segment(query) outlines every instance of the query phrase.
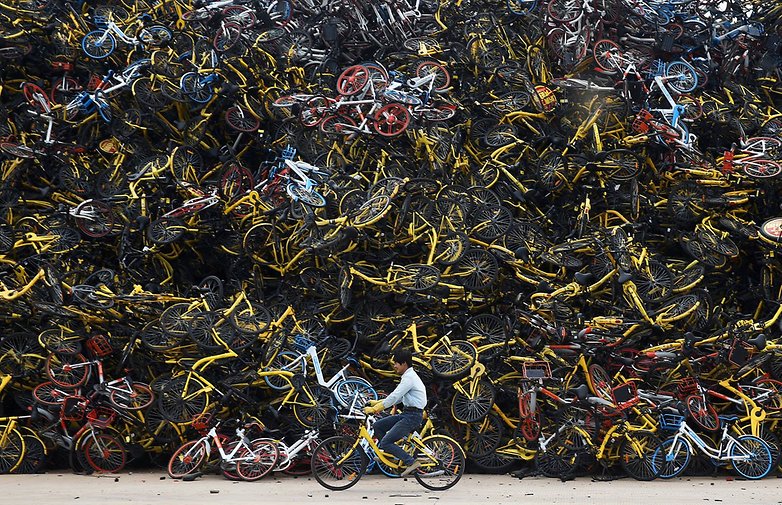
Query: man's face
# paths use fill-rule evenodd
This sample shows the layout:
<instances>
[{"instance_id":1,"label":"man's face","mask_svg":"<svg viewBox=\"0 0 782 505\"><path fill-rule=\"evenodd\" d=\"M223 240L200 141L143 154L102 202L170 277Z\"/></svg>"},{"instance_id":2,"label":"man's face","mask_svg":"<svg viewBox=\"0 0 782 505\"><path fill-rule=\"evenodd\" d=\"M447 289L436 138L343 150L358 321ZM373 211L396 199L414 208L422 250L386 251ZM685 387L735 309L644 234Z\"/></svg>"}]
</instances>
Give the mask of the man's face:
<instances>
[{"instance_id":1,"label":"man's face","mask_svg":"<svg viewBox=\"0 0 782 505\"><path fill-rule=\"evenodd\" d=\"M401 375L402 374L408 369L407 365L403 363L398 363L394 361L393 363L393 367L395 372Z\"/></svg>"}]
</instances>

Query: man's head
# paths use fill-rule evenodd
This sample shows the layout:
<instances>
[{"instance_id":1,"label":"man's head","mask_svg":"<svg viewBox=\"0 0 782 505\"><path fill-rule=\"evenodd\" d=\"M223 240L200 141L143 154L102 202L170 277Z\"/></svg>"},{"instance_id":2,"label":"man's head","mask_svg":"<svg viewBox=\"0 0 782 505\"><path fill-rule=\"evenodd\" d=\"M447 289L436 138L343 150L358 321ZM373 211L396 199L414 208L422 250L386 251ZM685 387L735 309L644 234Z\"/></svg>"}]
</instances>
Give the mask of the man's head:
<instances>
[{"instance_id":1,"label":"man's head","mask_svg":"<svg viewBox=\"0 0 782 505\"><path fill-rule=\"evenodd\" d=\"M412 357L412 352L408 349L397 349L394 353L392 358L393 362L393 366L395 371L400 374L404 373L408 368L412 367L413 362Z\"/></svg>"}]
</instances>

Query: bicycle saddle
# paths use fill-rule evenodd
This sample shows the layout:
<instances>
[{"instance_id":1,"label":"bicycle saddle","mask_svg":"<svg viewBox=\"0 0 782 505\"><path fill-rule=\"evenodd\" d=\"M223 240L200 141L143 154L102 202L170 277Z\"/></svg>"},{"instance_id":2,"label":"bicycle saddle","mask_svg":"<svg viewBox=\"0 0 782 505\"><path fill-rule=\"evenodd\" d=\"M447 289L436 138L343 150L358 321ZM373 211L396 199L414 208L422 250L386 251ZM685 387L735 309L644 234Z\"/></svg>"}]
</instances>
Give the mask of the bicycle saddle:
<instances>
[{"instance_id":1,"label":"bicycle saddle","mask_svg":"<svg viewBox=\"0 0 782 505\"><path fill-rule=\"evenodd\" d=\"M574 273L574 278L577 283L584 286L591 284L591 283L594 278L593 274L589 272L585 273L579 272Z\"/></svg>"},{"instance_id":2,"label":"bicycle saddle","mask_svg":"<svg viewBox=\"0 0 782 505\"><path fill-rule=\"evenodd\" d=\"M765 334L760 333L757 337L747 340L747 343L754 346L759 350L763 350L766 346L767 342Z\"/></svg>"}]
</instances>

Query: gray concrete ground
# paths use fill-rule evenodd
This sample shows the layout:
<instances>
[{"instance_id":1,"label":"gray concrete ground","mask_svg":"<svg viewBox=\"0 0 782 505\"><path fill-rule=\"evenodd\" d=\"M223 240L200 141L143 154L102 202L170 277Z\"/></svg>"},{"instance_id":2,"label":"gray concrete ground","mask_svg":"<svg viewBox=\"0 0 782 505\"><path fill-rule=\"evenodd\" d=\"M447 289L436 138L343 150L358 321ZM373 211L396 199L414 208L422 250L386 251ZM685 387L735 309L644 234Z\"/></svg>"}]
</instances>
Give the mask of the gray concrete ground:
<instances>
[{"instance_id":1,"label":"gray concrete ground","mask_svg":"<svg viewBox=\"0 0 782 505\"><path fill-rule=\"evenodd\" d=\"M127 503L144 504L232 505L249 503L262 505L351 504L376 503L386 505L445 504L493 505L498 504L529 505L594 504L607 505L756 504L764 505L782 503L782 481L774 477L755 482L734 479L730 477L696 477L644 483L626 479L596 483L585 477L567 482L535 477L520 480L509 476L467 475L452 489L444 492L428 492L413 479L395 479L374 475L366 476L351 489L339 492L325 490L311 477L268 477L256 483L232 482L211 474L190 482L175 481L164 476L163 472L134 472L114 475L88 476L59 473L34 475L0 476L0 503L9 505L90 504L110 505Z\"/></svg>"}]
</instances>

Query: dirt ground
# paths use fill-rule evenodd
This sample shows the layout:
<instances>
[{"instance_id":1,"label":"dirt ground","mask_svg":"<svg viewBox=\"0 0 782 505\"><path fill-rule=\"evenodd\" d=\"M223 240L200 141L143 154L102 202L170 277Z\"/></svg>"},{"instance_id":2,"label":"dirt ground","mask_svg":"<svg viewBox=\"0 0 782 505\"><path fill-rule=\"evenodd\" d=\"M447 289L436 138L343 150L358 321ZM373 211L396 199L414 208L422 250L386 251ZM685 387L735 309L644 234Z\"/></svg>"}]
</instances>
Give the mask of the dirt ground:
<instances>
[{"instance_id":1,"label":"dirt ground","mask_svg":"<svg viewBox=\"0 0 782 505\"><path fill-rule=\"evenodd\" d=\"M136 471L112 475L88 476L65 473L53 473L33 475L0 476L0 503L11 505L42 505L71 503L79 505L132 503L143 504L250 504L342 504L379 503L384 505L411 504L460 504L479 505L512 504L556 505L565 504L635 505L706 504L722 503L726 505L782 503L782 481L774 477L755 482L724 477L696 477L644 483L626 479L598 483L584 477L567 482L535 477L519 479L508 476L466 475L450 490L443 492L426 491L413 479L393 479L377 475L366 476L351 489L338 492L326 490L310 477L273 476L254 483L227 481L222 476L208 475L191 482L176 481L167 477L164 472Z\"/></svg>"}]
</instances>

